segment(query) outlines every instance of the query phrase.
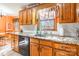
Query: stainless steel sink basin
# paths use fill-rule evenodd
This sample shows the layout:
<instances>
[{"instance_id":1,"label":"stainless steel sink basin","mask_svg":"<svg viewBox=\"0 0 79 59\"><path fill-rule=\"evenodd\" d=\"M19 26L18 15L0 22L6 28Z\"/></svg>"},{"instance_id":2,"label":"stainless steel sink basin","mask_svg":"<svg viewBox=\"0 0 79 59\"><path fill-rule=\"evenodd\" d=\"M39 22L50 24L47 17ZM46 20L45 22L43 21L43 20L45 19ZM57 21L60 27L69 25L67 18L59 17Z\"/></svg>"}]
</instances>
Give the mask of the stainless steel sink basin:
<instances>
[{"instance_id":1,"label":"stainless steel sink basin","mask_svg":"<svg viewBox=\"0 0 79 59\"><path fill-rule=\"evenodd\" d=\"M37 36L42 37L46 37L46 35L38 34L34 35Z\"/></svg>"}]
</instances>

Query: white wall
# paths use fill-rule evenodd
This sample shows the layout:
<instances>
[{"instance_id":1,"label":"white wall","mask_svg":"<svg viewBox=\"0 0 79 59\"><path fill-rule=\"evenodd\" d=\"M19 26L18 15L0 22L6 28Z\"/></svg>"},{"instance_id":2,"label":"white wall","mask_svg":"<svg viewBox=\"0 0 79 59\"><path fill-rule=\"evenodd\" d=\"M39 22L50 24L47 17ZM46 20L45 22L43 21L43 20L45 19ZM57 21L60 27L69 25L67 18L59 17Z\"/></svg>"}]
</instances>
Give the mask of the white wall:
<instances>
[{"instance_id":1,"label":"white wall","mask_svg":"<svg viewBox=\"0 0 79 59\"><path fill-rule=\"evenodd\" d=\"M9 15L18 16L19 15L19 11L23 5L28 5L24 3L0 3L0 10L3 10L3 12L5 15Z\"/></svg>"}]
</instances>

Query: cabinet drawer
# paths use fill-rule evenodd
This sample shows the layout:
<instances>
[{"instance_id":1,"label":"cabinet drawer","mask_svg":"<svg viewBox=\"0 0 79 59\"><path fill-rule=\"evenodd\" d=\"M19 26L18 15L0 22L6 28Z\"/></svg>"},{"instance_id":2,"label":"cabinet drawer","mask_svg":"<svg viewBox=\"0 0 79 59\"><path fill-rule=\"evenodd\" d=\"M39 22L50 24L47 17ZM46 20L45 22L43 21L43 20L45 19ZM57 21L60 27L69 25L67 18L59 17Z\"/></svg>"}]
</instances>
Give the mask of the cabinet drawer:
<instances>
[{"instance_id":1,"label":"cabinet drawer","mask_svg":"<svg viewBox=\"0 0 79 59\"><path fill-rule=\"evenodd\" d=\"M63 44L59 43L55 43L53 44L54 48L61 49L68 51L76 52L77 51L76 46L72 45Z\"/></svg>"},{"instance_id":2,"label":"cabinet drawer","mask_svg":"<svg viewBox=\"0 0 79 59\"><path fill-rule=\"evenodd\" d=\"M30 38L30 42L37 43L39 43L39 39L35 38Z\"/></svg>"},{"instance_id":3,"label":"cabinet drawer","mask_svg":"<svg viewBox=\"0 0 79 59\"><path fill-rule=\"evenodd\" d=\"M68 52L60 50L55 50L54 53L55 56L76 56L76 53Z\"/></svg>"},{"instance_id":4,"label":"cabinet drawer","mask_svg":"<svg viewBox=\"0 0 79 59\"><path fill-rule=\"evenodd\" d=\"M40 40L40 44L48 46L52 46L52 42L50 41L44 40Z\"/></svg>"}]
</instances>

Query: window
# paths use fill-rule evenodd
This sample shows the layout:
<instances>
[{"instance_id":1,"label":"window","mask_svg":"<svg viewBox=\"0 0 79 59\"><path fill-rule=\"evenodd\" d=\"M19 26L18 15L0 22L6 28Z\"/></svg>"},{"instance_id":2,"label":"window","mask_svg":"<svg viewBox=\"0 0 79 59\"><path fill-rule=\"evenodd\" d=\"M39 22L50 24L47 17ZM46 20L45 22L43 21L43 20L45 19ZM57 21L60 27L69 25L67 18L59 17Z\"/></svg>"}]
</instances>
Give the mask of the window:
<instances>
[{"instance_id":1,"label":"window","mask_svg":"<svg viewBox=\"0 0 79 59\"><path fill-rule=\"evenodd\" d=\"M39 10L38 13L39 26L39 29L42 30L53 30L54 29L54 25L55 15L55 10L52 8L46 8Z\"/></svg>"}]
</instances>

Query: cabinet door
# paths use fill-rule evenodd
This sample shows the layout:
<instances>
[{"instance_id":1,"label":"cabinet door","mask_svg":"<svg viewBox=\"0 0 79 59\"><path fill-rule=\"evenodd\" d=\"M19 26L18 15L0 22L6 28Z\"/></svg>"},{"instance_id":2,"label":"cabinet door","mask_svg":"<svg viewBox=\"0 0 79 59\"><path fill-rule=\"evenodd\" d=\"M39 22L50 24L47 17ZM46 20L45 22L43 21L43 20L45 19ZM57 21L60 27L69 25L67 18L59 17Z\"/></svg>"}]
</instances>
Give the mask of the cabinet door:
<instances>
[{"instance_id":1,"label":"cabinet door","mask_svg":"<svg viewBox=\"0 0 79 59\"><path fill-rule=\"evenodd\" d=\"M19 52L18 41L19 40L17 35L12 35L12 44L11 44L14 51Z\"/></svg>"},{"instance_id":2,"label":"cabinet door","mask_svg":"<svg viewBox=\"0 0 79 59\"><path fill-rule=\"evenodd\" d=\"M37 8L35 7L33 8L32 9L32 24L36 24L36 18Z\"/></svg>"},{"instance_id":3,"label":"cabinet door","mask_svg":"<svg viewBox=\"0 0 79 59\"><path fill-rule=\"evenodd\" d=\"M28 12L26 8L24 11L23 9L23 23L24 25L28 23L27 22L28 18L27 19L28 15L27 12Z\"/></svg>"},{"instance_id":4,"label":"cabinet door","mask_svg":"<svg viewBox=\"0 0 79 59\"><path fill-rule=\"evenodd\" d=\"M60 8L61 8L60 11L61 9L60 14L61 15L60 22L63 23L71 23L75 21L74 17L75 19L75 4L67 3L64 4L62 4Z\"/></svg>"},{"instance_id":5,"label":"cabinet door","mask_svg":"<svg viewBox=\"0 0 79 59\"><path fill-rule=\"evenodd\" d=\"M63 10L62 14L63 12L63 17L62 22L69 22L67 21L71 20L71 4L67 3L68 4L63 4Z\"/></svg>"},{"instance_id":6,"label":"cabinet door","mask_svg":"<svg viewBox=\"0 0 79 59\"><path fill-rule=\"evenodd\" d=\"M52 56L52 48L47 46L40 45L40 51L39 49L40 53L40 56Z\"/></svg>"},{"instance_id":7,"label":"cabinet door","mask_svg":"<svg viewBox=\"0 0 79 59\"><path fill-rule=\"evenodd\" d=\"M79 11L77 11L76 14L76 19L78 20L76 20L79 24ZM77 3L76 6L76 10L79 10L79 3Z\"/></svg>"},{"instance_id":8,"label":"cabinet door","mask_svg":"<svg viewBox=\"0 0 79 59\"><path fill-rule=\"evenodd\" d=\"M39 50L38 52L39 48L39 45L34 43L30 43L30 55L33 56L39 56Z\"/></svg>"},{"instance_id":9,"label":"cabinet door","mask_svg":"<svg viewBox=\"0 0 79 59\"><path fill-rule=\"evenodd\" d=\"M14 49L15 42L14 44L15 40L15 36L11 34L12 35L8 35L12 37L10 38L11 40L11 47Z\"/></svg>"},{"instance_id":10,"label":"cabinet door","mask_svg":"<svg viewBox=\"0 0 79 59\"><path fill-rule=\"evenodd\" d=\"M56 50L55 48L54 53L54 55L57 56L76 56L76 53L63 51L64 50Z\"/></svg>"},{"instance_id":11,"label":"cabinet door","mask_svg":"<svg viewBox=\"0 0 79 59\"><path fill-rule=\"evenodd\" d=\"M19 13L19 24L22 25L23 23L23 15L21 10Z\"/></svg>"},{"instance_id":12,"label":"cabinet door","mask_svg":"<svg viewBox=\"0 0 79 59\"><path fill-rule=\"evenodd\" d=\"M13 42L14 42L14 49L13 47L14 51L19 52L19 48L18 45L19 47L18 42L19 39L17 35L15 35L15 38Z\"/></svg>"},{"instance_id":13,"label":"cabinet door","mask_svg":"<svg viewBox=\"0 0 79 59\"><path fill-rule=\"evenodd\" d=\"M32 24L32 10L30 9L28 9L28 15L27 24Z\"/></svg>"},{"instance_id":14,"label":"cabinet door","mask_svg":"<svg viewBox=\"0 0 79 59\"><path fill-rule=\"evenodd\" d=\"M71 5L71 20L72 22L76 22L76 5L77 4L73 3Z\"/></svg>"}]
</instances>

